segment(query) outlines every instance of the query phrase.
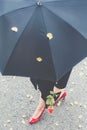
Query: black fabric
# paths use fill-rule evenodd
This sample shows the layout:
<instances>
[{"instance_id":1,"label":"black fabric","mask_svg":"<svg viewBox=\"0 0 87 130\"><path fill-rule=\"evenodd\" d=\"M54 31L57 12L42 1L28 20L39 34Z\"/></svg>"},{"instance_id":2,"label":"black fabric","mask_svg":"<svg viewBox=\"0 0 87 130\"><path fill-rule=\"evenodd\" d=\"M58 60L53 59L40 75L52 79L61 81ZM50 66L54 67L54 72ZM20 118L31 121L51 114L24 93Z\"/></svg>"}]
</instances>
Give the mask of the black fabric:
<instances>
[{"instance_id":1,"label":"black fabric","mask_svg":"<svg viewBox=\"0 0 87 130\"><path fill-rule=\"evenodd\" d=\"M69 78L71 71L71 70L67 73L57 82L56 83L51 81L46 80L36 79L30 78L30 80L34 86L34 87L37 91L37 87L38 87L42 95L42 97L46 102L46 98L50 93L51 90L52 92L55 85L56 87L61 89L65 88Z\"/></svg>"},{"instance_id":2,"label":"black fabric","mask_svg":"<svg viewBox=\"0 0 87 130\"><path fill-rule=\"evenodd\" d=\"M55 84L56 87L61 89L65 88L65 87L67 84L69 78L72 70L71 70L67 73L57 82Z\"/></svg>"},{"instance_id":3,"label":"black fabric","mask_svg":"<svg viewBox=\"0 0 87 130\"><path fill-rule=\"evenodd\" d=\"M53 82L57 81L64 75L74 66L87 56L87 4L87 0L55 0L57 1L51 0L41 0L42 6L38 6L37 1L35 0L34 1L30 0L12 0L14 1L8 0L0 0L0 70L3 75L8 75L25 76L32 77L35 79L40 79L44 80L53 81ZM17 27L19 31L15 32L10 29L13 27ZM39 57L43 60L39 62L37 59ZM48 38L48 34L50 34L53 36Z\"/></svg>"}]
</instances>

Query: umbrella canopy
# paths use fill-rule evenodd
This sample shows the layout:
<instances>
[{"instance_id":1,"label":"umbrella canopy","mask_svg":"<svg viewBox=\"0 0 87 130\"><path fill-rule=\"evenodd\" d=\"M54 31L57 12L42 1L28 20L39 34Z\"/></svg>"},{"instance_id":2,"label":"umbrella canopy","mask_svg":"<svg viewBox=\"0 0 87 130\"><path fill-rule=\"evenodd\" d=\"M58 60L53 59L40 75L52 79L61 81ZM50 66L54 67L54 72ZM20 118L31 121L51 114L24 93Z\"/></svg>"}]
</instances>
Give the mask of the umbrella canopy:
<instances>
[{"instance_id":1,"label":"umbrella canopy","mask_svg":"<svg viewBox=\"0 0 87 130\"><path fill-rule=\"evenodd\" d=\"M74 66L87 56L87 0L40 0L42 1L34 0L0 0L0 70L3 75L29 76L38 79L42 79L54 81L58 81L62 76Z\"/></svg>"}]
</instances>

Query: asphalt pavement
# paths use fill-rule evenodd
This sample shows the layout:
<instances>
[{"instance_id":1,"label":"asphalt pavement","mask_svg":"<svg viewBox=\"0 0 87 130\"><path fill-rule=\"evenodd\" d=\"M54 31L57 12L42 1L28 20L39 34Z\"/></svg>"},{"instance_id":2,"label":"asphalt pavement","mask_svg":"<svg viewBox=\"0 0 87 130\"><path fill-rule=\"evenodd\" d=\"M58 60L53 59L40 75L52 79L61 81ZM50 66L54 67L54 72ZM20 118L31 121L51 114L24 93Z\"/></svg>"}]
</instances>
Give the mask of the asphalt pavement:
<instances>
[{"instance_id":1,"label":"asphalt pavement","mask_svg":"<svg viewBox=\"0 0 87 130\"><path fill-rule=\"evenodd\" d=\"M39 95L39 91L34 90L33 86L30 81L29 78L24 77L6 76L1 76L0 74L0 130L87 130L87 58L86 58L73 68L71 75L66 88L67 94L67 96L65 102L60 103L56 106L55 107L54 113L52 115L48 114L47 109L41 119L42 120L37 123L32 125L28 124L28 120L34 111L38 104Z\"/></svg>"}]
</instances>

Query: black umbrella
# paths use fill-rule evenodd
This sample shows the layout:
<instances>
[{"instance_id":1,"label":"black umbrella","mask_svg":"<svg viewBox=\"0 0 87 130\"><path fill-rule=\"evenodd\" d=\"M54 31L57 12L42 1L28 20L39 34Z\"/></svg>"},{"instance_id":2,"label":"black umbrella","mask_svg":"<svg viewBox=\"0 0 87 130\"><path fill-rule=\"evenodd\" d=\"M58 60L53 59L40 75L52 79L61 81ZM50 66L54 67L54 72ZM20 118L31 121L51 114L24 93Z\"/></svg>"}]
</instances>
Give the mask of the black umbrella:
<instances>
[{"instance_id":1,"label":"black umbrella","mask_svg":"<svg viewBox=\"0 0 87 130\"><path fill-rule=\"evenodd\" d=\"M0 0L0 70L3 75L29 76L38 79L44 79L53 81L57 81L68 71L74 66L87 56L87 0L44 0L40 1L34 0Z\"/></svg>"}]
</instances>

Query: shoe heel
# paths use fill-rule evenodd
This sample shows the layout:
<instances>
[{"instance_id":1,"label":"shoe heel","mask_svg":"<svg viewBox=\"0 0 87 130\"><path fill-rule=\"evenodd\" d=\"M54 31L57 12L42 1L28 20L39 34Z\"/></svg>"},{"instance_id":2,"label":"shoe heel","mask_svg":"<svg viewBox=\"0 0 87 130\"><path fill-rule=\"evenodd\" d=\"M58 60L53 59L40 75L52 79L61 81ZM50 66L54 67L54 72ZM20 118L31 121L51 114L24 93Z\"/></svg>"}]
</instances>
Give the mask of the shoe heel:
<instances>
[{"instance_id":1,"label":"shoe heel","mask_svg":"<svg viewBox=\"0 0 87 130\"><path fill-rule=\"evenodd\" d=\"M61 99L65 98L67 94L66 93L65 91L60 98Z\"/></svg>"},{"instance_id":2,"label":"shoe heel","mask_svg":"<svg viewBox=\"0 0 87 130\"><path fill-rule=\"evenodd\" d=\"M54 104L55 106L61 99L61 101L65 101L65 98L67 94L66 91L64 91L60 98L57 99Z\"/></svg>"},{"instance_id":3,"label":"shoe heel","mask_svg":"<svg viewBox=\"0 0 87 130\"><path fill-rule=\"evenodd\" d=\"M60 100L65 101L66 95L67 95L65 91L62 96L61 95Z\"/></svg>"},{"instance_id":4,"label":"shoe heel","mask_svg":"<svg viewBox=\"0 0 87 130\"><path fill-rule=\"evenodd\" d=\"M63 103L65 101L65 97L61 99Z\"/></svg>"}]
</instances>

